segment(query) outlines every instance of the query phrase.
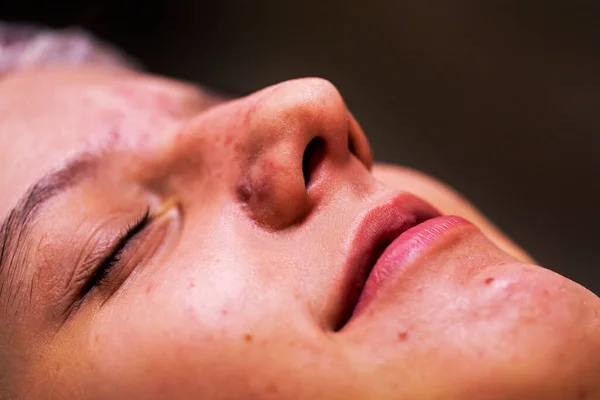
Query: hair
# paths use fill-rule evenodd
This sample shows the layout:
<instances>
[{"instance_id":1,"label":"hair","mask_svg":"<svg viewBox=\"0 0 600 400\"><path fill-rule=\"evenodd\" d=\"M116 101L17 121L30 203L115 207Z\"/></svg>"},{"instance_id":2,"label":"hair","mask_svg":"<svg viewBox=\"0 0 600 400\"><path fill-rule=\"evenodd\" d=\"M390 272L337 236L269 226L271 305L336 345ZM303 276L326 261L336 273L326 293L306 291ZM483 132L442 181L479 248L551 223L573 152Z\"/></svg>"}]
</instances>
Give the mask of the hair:
<instances>
[{"instance_id":1,"label":"hair","mask_svg":"<svg viewBox=\"0 0 600 400\"><path fill-rule=\"evenodd\" d=\"M0 74L20 69L53 65L73 65L92 64L106 67L136 69L140 69L139 64L114 47L98 39L81 29L74 27L58 30L54 30L38 26L0 22Z\"/></svg>"}]
</instances>

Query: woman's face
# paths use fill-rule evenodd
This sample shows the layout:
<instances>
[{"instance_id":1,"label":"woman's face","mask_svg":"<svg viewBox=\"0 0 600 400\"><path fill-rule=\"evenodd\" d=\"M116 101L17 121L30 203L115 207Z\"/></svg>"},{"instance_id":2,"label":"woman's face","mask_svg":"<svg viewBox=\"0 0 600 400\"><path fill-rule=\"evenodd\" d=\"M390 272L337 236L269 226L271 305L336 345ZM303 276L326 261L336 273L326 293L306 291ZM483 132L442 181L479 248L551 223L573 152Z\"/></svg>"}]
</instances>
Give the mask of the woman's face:
<instances>
[{"instance_id":1,"label":"woman's face","mask_svg":"<svg viewBox=\"0 0 600 400\"><path fill-rule=\"evenodd\" d=\"M294 398L492 399L523 398L591 399L600 397L600 299L577 284L536 265L457 194L436 181L406 169L373 165L367 140L333 85L323 80L307 79L282 83L238 100L218 103L193 86L130 72L57 68L11 74L0 80L0 216L6 218L0 239L0 397L32 399L166 399L218 398L239 399Z\"/></svg>"}]
</instances>

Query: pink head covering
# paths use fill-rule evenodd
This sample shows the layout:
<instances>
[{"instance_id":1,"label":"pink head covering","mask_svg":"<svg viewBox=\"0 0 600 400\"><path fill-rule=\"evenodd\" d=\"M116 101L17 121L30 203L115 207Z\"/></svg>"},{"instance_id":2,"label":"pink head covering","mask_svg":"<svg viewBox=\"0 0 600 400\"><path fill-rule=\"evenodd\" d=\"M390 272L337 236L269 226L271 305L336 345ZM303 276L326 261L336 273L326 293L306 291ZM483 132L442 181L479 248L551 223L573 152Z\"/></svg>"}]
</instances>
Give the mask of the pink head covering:
<instances>
[{"instance_id":1,"label":"pink head covering","mask_svg":"<svg viewBox=\"0 0 600 400\"><path fill-rule=\"evenodd\" d=\"M0 73L8 72L17 69L62 64L76 65L89 64L119 68L139 69L139 65L114 47L100 41L79 28L70 28L62 30L52 30L38 27L0 22Z\"/></svg>"}]
</instances>

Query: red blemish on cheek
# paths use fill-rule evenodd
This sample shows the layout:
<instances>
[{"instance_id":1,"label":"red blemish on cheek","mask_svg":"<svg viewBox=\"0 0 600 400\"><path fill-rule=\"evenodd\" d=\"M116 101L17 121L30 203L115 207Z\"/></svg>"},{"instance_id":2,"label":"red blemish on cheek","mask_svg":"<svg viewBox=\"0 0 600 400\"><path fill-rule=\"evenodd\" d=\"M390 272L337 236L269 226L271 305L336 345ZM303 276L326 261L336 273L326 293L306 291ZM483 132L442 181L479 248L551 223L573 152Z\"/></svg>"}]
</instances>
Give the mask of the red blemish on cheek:
<instances>
[{"instance_id":1,"label":"red blemish on cheek","mask_svg":"<svg viewBox=\"0 0 600 400\"><path fill-rule=\"evenodd\" d=\"M104 132L100 135L98 135L102 145L108 149L114 149L119 143L121 139L121 134L117 129L111 128L108 132Z\"/></svg>"},{"instance_id":2,"label":"red blemish on cheek","mask_svg":"<svg viewBox=\"0 0 600 400\"><path fill-rule=\"evenodd\" d=\"M253 337L252 335L247 333L247 334L244 335L244 340L248 343L252 342L253 341Z\"/></svg>"},{"instance_id":3,"label":"red blemish on cheek","mask_svg":"<svg viewBox=\"0 0 600 400\"><path fill-rule=\"evenodd\" d=\"M193 281L189 283L188 287L191 289L191 288L195 288L196 286L195 281L194 283Z\"/></svg>"},{"instance_id":4,"label":"red blemish on cheek","mask_svg":"<svg viewBox=\"0 0 600 400\"><path fill-rule=\"evenodd\" d=\"M118 141L120 138L120 134L117 130L113 129L109 131L109 139L113 141Z\"/></svg>"},{"instance_id":5,"label":"red blemish on cheek","mask_svg":"<svg viewBox=\"0 0 600 400\"><path fill-rule=\"evenodd\" d=\"M153 290L153 285L151 284L147 286L145 290L145 293L148 294L152 292Z\"/></svg>"},{"instance_id":6,"label":"red blemish on cheek","mask_svg":"<svg viewBox=\"0 0 600 400\"><path fill-rule=\"evenodd\" d=\"M279 389L278 387L275 383L271 382L266 389L268 394L269 393L275 394L279 393Z\"/></svg>"},{"instance_id":7,"label":"red blemish on cheek","mask_svg":"<svg viewBox=\"0 0 600 400\"><path fill-rule=\"evenodd\" d=\"M487 285L491 285L495 280L495 278L491 277L487 277L489 278L485 279L484 283Z\"/></svg>"},{"instance_id":8,"label":"red blemish on cheek","mask_svg":"<svg viewBox=\"0 0 600 400\"><path fill-rule=\"evenodd\" d=\"M233 134L228 134L227 136L226 134L225 140L224 142L225 146L230 146L232 144L233 140Z\"/></svg>"},{"instance_id":9,"label":"red blemish on cheek","mask_svg":"<svg viewBox=\"0 0 600 400\"><path fill-rule=\"evenodd\" d=\"M409 336L408 332L400 332L399 331L398 336L399 341L404 342L408 340Z\"/></svg>"},{"instance_id":10,"label":"red blemish on cheek","mask_svg":"<svg viewBox=\"0 0 600 400\"><path fill-rule=\"evenodd\" d=\"M228 314L228 310L226 309L222 309L221 311L221 315L223 316L227 316Z\"/></svg>"},{"instance_id":11,"label":"red blemish on cheek","mask_svg":"<svg viewBox=\"0 0 600 400\"><path fill-rule=\"evenodd\" d=\"M274 161L270 160L266 162L265 167L265 172L268 173L276 172L278 168L277 167Z\"/></svg>"}]
</instances>

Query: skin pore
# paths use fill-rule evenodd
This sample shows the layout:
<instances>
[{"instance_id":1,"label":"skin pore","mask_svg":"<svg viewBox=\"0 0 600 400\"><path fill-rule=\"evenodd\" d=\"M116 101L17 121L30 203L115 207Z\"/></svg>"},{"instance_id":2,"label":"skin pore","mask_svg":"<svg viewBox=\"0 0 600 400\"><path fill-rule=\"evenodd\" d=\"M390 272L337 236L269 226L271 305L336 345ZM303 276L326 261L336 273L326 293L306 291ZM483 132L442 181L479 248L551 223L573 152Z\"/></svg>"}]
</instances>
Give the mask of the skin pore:
<instances>
[{"instance_id":1,"label":"skin pore","mask_svg":"<svg viewBox=\"0 0 600 400\"><path fill-rule=\"evenodd\" d=\"M191 85L120 69L58 67L16 72L0 78L0 215L7 218L40 179L49 186L45 201L28 215L26 229L12 229L11 241L5 239L0 274L0 399L316 399L600 399L600 299L577 284L539 266L453 190L420 173L396 166L373 165L368 141L333 85L317 78L284 82L235 101L220 102ZM342 326L343 300L348 281L347 261L358 223L371 211L403 192L419 196L445 214L462 216L472 223L437 241L412 261L410 268L381 290L366 309ZM304 162L310 143L320 146L311 162Z\"/></svg>"}]
</instances>

